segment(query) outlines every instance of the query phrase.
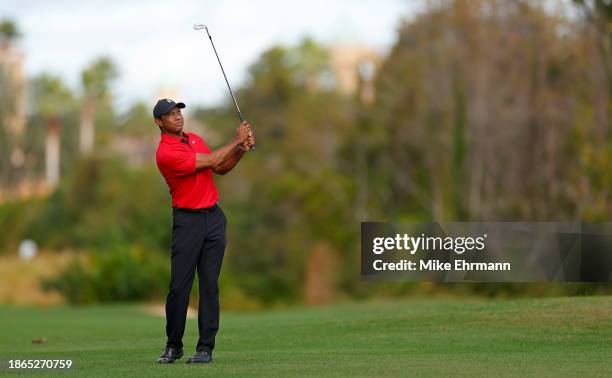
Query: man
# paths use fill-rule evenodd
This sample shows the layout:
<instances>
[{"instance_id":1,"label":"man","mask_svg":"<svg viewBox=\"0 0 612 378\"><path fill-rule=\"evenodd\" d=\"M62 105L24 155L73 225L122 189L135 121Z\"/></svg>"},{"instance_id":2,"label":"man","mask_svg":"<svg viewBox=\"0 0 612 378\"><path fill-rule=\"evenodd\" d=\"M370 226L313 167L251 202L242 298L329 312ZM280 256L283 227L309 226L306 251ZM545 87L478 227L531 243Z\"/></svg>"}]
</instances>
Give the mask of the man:
<instances>
[{"instance_id":1,"label":"man","mask_svg":"<svg viewBox=\"0 0 612 378\"><path fill-rule=\"evenodd\" d=\"M154 120L161 130L161 138L156 155L157 164L168 185L172 199L173 219L170 286L166 302L166 326L167 342L158 363L172 363L183 356L182 343L190 292L196 269L198 273L200 294L198 315L199 337L194 356L188 359L187 363L207 363L212 361L212 354L215 344L215 336L219 327L219 312L218 279L226 245L226 217L217 203L218 193L214 183L212 173L225 174L234 168L249 147L256 142L248 122L240 123L231 142L212 152L203 139L196 134L183 132L184 120L180 110L186 107L182 102L176 103L169 99L158 100L153 110Z\"/></svg>"}]
</instances>

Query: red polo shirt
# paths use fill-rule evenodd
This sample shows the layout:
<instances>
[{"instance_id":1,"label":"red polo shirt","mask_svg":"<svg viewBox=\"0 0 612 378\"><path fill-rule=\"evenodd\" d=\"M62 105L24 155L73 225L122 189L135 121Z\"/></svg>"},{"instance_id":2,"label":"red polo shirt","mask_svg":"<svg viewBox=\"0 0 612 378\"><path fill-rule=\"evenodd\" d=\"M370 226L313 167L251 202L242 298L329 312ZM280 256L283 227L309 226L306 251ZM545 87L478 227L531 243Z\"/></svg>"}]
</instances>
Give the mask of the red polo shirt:
<instances>
[{"instance_id":1,"label":"red polo shirt","mask_svg":"<svg viewBox=\"0 0 612 378\"><path fill-rule=\"evenodd\" d=\"M204 169L196 172L196 153L210 154L210 150L202 138L193 133L183 133L184 137L173 136L165 133L161 133L161 139L159 143L156 155L157 166L168 184L172 200L172 207L196 209L210 207L218 201L218 193L212 177L212 169Z\"/></svg>"}]
</instances>

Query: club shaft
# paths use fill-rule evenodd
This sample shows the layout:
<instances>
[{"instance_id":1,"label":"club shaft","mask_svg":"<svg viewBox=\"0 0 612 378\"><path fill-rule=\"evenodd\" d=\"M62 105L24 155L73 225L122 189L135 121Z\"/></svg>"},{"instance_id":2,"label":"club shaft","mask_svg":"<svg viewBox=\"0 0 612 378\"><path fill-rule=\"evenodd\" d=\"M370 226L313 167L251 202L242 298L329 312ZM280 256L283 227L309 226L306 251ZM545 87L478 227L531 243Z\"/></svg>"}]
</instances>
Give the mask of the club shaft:
<instances>
[{"instance_id":1,"label":"club shaft","mask_svg":"<svg viewBox=\"0 0 612 378\"><path fill-rule=\"evenodd\" d=\"M228 80L221 62L213 41L207 27L205 29L206 31L214 51L219 64L223 74L225 80L231 96L235 105L237 112L239 118L241 122L244 122L244 120L241 112L235 97Z\"/></svg>"}]
</instances>

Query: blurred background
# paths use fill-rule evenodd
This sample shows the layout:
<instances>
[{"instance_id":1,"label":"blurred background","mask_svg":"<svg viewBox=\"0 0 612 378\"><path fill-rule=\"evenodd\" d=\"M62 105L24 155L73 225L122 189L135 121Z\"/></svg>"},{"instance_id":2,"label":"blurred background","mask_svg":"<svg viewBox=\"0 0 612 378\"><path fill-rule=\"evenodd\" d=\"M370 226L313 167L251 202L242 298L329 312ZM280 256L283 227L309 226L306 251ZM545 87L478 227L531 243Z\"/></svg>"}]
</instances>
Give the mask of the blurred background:
<instances>
[{"instance_id":1,"label":"blurred background","mask_svg":"<svg viewBox=\"0 0 612 378\"><path fill-rule=\"evenodd\" d=\"M539 296L612 293L610 285L578 284L499 284L365 283L359 277L359 233L361 221L608 221L612 206L612 4L609 0L450 0L416 1L349 1L296 3L240 2L224 5L186 1L179 6L165 2L21 2L19 9L0 4L0 303L49 306L124 301L163 303L168 285L171 232L170 196L153 158L160 135L150 112L157 98L169 97L186 102L186 130L200 134L215 148L228 141L239 123L208 39L191 28L193 23L207 23L241 108L257 134L257 145L228 176L216 177L222 205L229 218L229 243L221 276L222 308L245 310L300 304L314 305L364 298L432 295Z\"/></svg>"}]
</instances>

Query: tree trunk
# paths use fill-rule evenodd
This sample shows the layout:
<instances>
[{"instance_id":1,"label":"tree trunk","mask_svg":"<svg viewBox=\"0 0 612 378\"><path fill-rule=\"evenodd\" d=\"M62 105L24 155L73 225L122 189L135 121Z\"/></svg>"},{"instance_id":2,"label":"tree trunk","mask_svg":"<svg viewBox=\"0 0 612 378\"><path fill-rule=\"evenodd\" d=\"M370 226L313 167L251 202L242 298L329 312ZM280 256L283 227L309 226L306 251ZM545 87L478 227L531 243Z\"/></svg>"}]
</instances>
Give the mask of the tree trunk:
<instances>
[{"instance_id":1,"label":"tree trunk","mask_svg":"<svg viewBox=\"0 0 612 378\"><path fill-rule=\"evenodd\" d=\"M313 248L308 259L306 270L304 288L304 299L307 304L312 305L317 305L329 303L334 299L335 285L335 276L338 272L337 268L338 262L335 252L326 242L319 242Z\"/></svg>"},{"instance_id":2,"label":"tree trunk","mask_svg":"<svg viewBox=\"0 0 612 378\"><path fill-rule=\"evenodd\" d=\"M83 154L90 154L93 150L95 134L95 123L96 105L94 101L90 99L85 99L83 107L81 112L80 133L80 152Z\"/></svg>"},{"instance_id":3,"label":"tree trunk","mask_svg":"<svg viewBox=\"0 0 612 378\"><path fill-rule=\"evenodd\" d=\"M59 180L60 172L60 121L56 118L51 118L48 122L48 127L46 141L46 180L50 188L55 187Z\"/></svg>"}]
</instances>

